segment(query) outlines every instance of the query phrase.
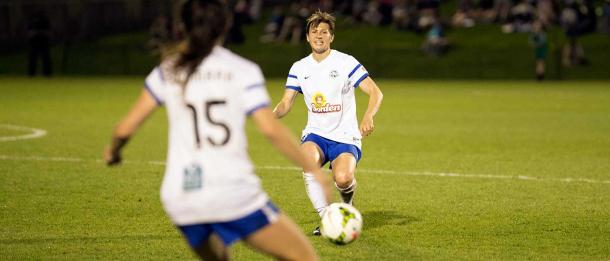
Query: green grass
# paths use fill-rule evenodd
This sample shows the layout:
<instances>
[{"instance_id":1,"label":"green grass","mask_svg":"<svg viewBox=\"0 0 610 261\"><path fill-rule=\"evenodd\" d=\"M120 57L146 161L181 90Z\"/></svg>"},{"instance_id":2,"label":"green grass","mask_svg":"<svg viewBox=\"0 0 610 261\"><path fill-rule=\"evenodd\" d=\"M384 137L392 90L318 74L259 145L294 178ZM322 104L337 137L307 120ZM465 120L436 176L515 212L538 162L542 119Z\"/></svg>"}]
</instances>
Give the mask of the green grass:
<instances>
[{"instance_id":1,"label":"green grass","mask_svg":"<svg viewBox=\"0 0 610 261\"><path fill-rule=\"evenodd\" d=\"M364 140L363 158L359 165L356 203L364 218L363 236L351 245L335 246L319 237L308 237L324 260L593 260L610 260L610 96L609 82L547 82L542 84L522 81L405 81L379 80L379 84L386 97L377 118L375 133ZM101 154L115 123L128 109L140 90L142 78L86 78L36 79L0 78L0 137L21 134L1 127L6 124L45 129L49 133L42 138L0 143L0 255L6 260L103 259L194 259L184 241L163 212L158 197L164 167L149 161L164 161L167 130L164 109L159 110L130 142L125 152L125 165L108 169L101 161ZM260 169L256 171L275 203L308 234L319 222L305 194L300 171ZM250 154L257 166L290 166L249 123ZM304 103L299 99L294 110L283 120L297 136L305 123ZM240 243L232 250L236 260L267 259ZM283 80L271 80L267 85L274 102L281 96ZM359 114L365 110L366 97L359 92ZM443 176L438 173L456 173L462 176ZM518 176L536 177L532 181ZM576 179L566 183L565 178Z\"/></svg>"}]
</instances>

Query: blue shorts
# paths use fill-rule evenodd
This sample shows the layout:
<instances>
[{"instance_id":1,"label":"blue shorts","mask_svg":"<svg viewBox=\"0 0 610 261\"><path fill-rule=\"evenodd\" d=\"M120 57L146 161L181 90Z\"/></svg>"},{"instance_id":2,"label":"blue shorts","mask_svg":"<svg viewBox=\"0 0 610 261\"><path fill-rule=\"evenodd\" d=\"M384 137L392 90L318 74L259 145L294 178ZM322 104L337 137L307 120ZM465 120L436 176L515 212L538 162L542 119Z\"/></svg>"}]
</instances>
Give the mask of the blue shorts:
<instances>
[{"instance_id":1,"label":"blue shorts","mask_svg":"<svg viewBox=\"0 0 610 261\"><path fill-rule=\"evenodd\" d=\"M182 232L191 247L195 249L201 247L201 245L207 241L212 233L218 235L227 247L231 245L239 240L244 238L272 223L278 218L279 210L269 201L264 207L254 212L236 220L214 223L207 223L179 226L178 227Z\"/></svg>"},{"instance_id":2,"label":"blue shorts","mask_svg":"<svg viewBox=\"0 0 610 261\"><path fill-rule=\"evenodd\" d=\"M321 166L324 166L328 162L334 161L340 154L345 153L351 153L355 158L358 162L361 157L361 150L357 146L350 144L342 143L327 139L316 134L310 133L302 139L302 144L308 141L313 142L318 145L322 152L324 157L324 161Z\"/></svg>"}]
</instances>

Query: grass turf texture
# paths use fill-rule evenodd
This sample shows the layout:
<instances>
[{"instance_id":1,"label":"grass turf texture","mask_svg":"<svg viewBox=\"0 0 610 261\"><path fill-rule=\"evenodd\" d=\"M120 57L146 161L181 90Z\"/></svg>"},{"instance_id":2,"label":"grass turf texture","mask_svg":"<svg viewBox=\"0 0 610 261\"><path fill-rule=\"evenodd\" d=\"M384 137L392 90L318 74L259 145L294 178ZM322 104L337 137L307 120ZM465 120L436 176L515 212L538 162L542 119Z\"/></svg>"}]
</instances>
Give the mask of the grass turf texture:
<instances>
[{"instance_id":1,"label":"grass turf texture","mask_svg":"<svg viewBox=\"0 0 610 261\"><path fill-rule=\"evenodd\" d=\"M376 118L376 133L364 140L363 156L357 176L360 185L355 199L364 217L363 236L351 245L337 247L321 238L308 236L323 260L487 259L610 260L610 105L610 88L607 82L549 82L541 84L526 82L422 82L379 80L385 95L383 107ZM1 78L0 83L0 123L45 129L49 133L42 138L0 143L0 255L7 259L193 259L183 239L164 214L158 195L164 166L150 163L164 160L166 148L166 117L163 109L155 113L131 141L125 152L125 165L109 169L99 160L114 124L128 109L140 90L142 78L36 79ZM308 234L319 223L307 198L299 171L261 168L256 170L272 200ZM250 155L257 166L290 166L249 123L248 128ZM297 136L305 123L305 111L301 96L285 122ZM415 172L475 174L536 177L543 180L408 175ZM266 259L241 243L231 252L237 260ZM268 88L275 103L281 96L283 83L269 80ZM358 90L359 115L363 113L367 98ZM560 178L590 179L598 182L562 182ZM7 136L20 134L0 127L0 134Z\"/></svg>"}]
</instances>

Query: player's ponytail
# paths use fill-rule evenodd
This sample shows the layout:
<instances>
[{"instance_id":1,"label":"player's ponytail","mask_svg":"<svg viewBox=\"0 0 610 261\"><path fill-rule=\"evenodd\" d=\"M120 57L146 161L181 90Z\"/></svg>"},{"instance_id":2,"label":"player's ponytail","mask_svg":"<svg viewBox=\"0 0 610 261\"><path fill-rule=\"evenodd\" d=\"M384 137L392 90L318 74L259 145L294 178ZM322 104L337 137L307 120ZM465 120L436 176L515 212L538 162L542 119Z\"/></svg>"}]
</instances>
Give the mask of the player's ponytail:
<instances>
[{"instance_id":1,"label":"player's ponytail","mask_svg":"<svg viewBox=\"0 0 610 261\"><path fill-rule=\"evenodd\" d=\"M189 79L204 58L209 55L213 48L224 35L229 27L230 19L230 14L226 2L222 0L188 0L182 6L181 13L181 17L185 32L185 39L178 49L178 55L174 65L174 73L177 75L185 75L185 77L175 77L185 86Z\"/></svg>"}]
</instances>

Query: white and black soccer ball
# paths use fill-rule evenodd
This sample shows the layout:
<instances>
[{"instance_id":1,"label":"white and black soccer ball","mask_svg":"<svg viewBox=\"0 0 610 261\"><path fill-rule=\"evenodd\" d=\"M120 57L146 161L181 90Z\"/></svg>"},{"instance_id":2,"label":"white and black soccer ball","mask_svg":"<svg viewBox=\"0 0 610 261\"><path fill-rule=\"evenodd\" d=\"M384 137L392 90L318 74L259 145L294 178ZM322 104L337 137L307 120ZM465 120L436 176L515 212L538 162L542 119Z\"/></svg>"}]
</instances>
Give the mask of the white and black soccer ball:
<instances>
[{"instance_id":1,"label":"white and black soccer ball","mask_svg":"<svg viewBox=\"0 0 610 261\"><path fill-rule=\"evenodd\" d=\"M321 232L322 236L328 239L332 242L336 244L342 245L350 243L357 239L361 234L363 222L361 214L356 208L351 205L344 203L333 203L326 209L322 216L321 225Z\"/></svg>"}]
</instances>

